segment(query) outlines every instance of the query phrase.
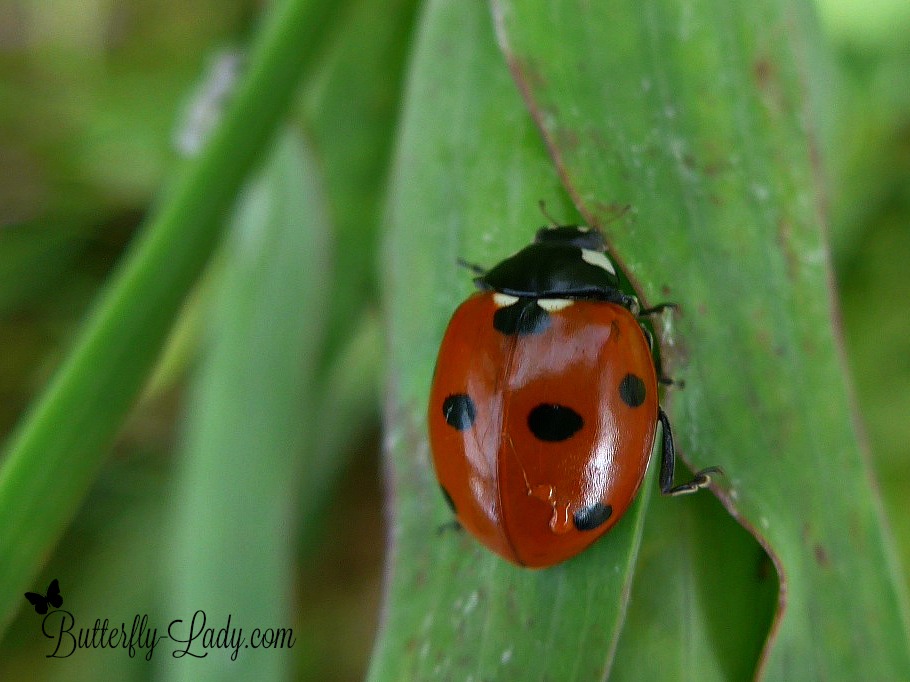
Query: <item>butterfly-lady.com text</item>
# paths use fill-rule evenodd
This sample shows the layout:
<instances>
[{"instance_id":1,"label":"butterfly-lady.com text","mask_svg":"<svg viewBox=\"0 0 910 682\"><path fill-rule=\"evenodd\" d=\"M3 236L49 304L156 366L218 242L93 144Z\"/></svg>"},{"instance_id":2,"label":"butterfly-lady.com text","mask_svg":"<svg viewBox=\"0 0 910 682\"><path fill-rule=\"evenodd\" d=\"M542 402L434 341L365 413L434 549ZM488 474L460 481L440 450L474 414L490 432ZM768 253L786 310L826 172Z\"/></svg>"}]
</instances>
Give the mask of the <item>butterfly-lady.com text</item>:
<instances>
[{"instance_id":1,"label":"butterfly-lady.com text","mask_svg":"<svg viewBox=\"0 0 910 682\"><path fill-rule=\"evenodd\" d=\"M240 649L277 649L292 648L296 641L292 628L254 628L248 637L244 635L242 628L232 627L230 614L224 627L217 629L206 626L207 617L204 611L197 610L188 624L182 619L173 620L168 626L167 634L158 634L158 629L149 627L148 615L135 616L129 629L124 622L112 627L108 619L96 619L93 628L76 628L75 617L69 611L58 610L50 613L42 620L42 631L45 637L56 641L55 649L47 658L67 658L80 649L125 649L131 658L136 656L137 651L145 650L145 659L150 661L157 645L163 639L169 639L177 645L172 652L173 657L205 658L211 650L230 650L230 660L236 660Z\"/></svg>"},{"instance_id":2,"label":"butterfly-lady.com text","mask_svg":"<svg viewBox=\"0 0 910 682\"><path fill-rule=\"evenodd\" d=\"M146 649L145 659L150 661L156 644L167 635L158 636L157 628L148 629L148 615L135 615L129 631L124 623L112 627L108 619L96 619L93 628L79 628L74 634L75 620L73 614L65 610L55 610L44 617L42 624L42 632L45 637L56 641L56 647L46 658L68 658L78 649L126 649L130 657L135 657L137 650Z\"/></svg>"}]
</instances>

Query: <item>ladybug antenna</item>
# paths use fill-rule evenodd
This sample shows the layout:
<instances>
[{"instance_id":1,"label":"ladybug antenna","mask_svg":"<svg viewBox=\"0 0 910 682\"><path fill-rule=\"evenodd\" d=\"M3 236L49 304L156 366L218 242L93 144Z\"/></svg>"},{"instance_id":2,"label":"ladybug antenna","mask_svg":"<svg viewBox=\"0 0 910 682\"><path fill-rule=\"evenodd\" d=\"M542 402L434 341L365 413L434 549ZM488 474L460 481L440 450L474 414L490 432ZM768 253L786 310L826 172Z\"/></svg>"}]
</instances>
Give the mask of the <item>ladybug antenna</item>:
<instances>
[{"instance_id":1,"label":"ladybug antenna","mask_svg":"<svg viewBox=\"0 0 910 682\"><path fill-rule=\"evenodd\" d=\"M617 221L625 217L627 213L629 213L632 207L631 204L626 204L622 205L612 204L609 208L610 215L606 221L607 224Z\"/></svg>"},{"instance_id":2,"label":"ladybug antenna","mask_svg":"<svg viewBox=\"0 0 910 682\"><path fill-rule=\"evenodd\" d=\"M540 199L538 203L540 211L546 219L550 222L551 226L555 228L560 226L558 222L549 214L546 208L546 204L544 199Z\"/></svg>"},{"instance_id":3,"label":"ladybug antenna","mask_svg":"<svg viewBox=\"0 0 910 682\"><path fill-rule=\"evenodd\" d=\"M471 263L460 257L456 260L458 265L467 269L479 276L485 275L487 271L486 269L476 264Z\"/></svg>"}]
</instances>

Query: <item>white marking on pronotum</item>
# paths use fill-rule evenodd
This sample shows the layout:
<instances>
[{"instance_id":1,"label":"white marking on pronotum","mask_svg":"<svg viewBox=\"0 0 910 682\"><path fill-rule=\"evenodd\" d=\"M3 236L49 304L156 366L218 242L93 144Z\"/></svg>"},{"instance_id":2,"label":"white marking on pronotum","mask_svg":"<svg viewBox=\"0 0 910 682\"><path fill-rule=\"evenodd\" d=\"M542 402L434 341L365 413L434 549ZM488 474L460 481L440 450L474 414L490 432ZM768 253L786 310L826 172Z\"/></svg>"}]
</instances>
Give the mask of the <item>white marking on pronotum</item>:
<instances>
[{"instance_id":1,"label":"white marking on pronotum","mask_svg":"<svg viewBox=\"0 0 910 682\"><path fill-rule=\"evenodd\" d=\"M548 299L537 299L537 305L547 312L556 312L565 308L573 304L573 300L569 299L562 299L558 298Z\"/></svg>"},{"instance_id":2,"label":"white marking on pronotum","mask_svg":"<svg viewBox=\"0 0 910 682\"><path fill-rule=\"evenodd\" d=\"M603 269L615 276L616 272L612 263L604 253L597 251L585 249L582 249L582 260L592 265Z\"/></svg>"},{"instance_id":3,"label":"white marking on pronotum","mask_svg":"<svg viewBox=\"0 0 910 682\"><path fill-rule=\"evenodd\" d=\"M496 291L493 295L494 304L500 308L509 306L517 302L520 298L506 294L504 294Z\"/></svg>"}]
</instances>

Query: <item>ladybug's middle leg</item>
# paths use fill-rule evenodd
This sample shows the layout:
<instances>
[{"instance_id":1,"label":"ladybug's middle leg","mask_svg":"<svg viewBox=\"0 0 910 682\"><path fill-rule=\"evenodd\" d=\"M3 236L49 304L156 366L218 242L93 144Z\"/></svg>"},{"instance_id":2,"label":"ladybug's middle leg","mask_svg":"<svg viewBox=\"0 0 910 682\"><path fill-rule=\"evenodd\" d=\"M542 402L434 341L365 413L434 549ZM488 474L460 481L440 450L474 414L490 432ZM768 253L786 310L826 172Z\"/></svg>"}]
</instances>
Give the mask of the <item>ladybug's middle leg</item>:
<instances>
[{"instance_id":1,"label":"ladybug's middle leg","mask_svg":"<svg viewBox=\"0 0 910 682\"><path fill-rule=\"evenodd\" d=\"M714 466L703 469L695 474L692 480L675 486L673 484L675 469L675 449L669 420L663 409L659 408L659 420L663 428L662 441L662 455L659 479L660 490L663 495L680 495L695 492L711 484L711 473L724 474L719 467Z\"/></svg>"},{"instance_id":2,"label":"ladybug's middle leg","mask_svg":"<svg viewBox=\"0 0 910 682\"><path fill-rule=\"evenodd\" d=\"M654 354L655 344L654 333L643 323L639 322L639 326L644 333L659 373L658 378L658 382L665 386L673 386L680 388L684 388L684 382L676 380L663 374L663 369L658 357ZM669 306L674 304L665 304Z\"/></svg>"}]
</instances>

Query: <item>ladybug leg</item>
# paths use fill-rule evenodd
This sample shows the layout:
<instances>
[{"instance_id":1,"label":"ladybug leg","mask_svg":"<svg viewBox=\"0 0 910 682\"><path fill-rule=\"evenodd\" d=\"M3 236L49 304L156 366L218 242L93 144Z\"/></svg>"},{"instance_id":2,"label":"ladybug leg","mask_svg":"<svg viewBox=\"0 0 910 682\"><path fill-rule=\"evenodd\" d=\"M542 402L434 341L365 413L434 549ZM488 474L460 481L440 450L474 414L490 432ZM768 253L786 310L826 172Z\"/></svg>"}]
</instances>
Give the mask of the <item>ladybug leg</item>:
<instances>
[{"instance_id":1,"label":"ladybug leg","mask_svg":"<svg viewBox=\"0 0 910 682\"><path fill-rule=\"evenodd\" d=\"M678 309L678 305L674 303L669 302L659 304L653 307L644 309L638 312L638 317L644 317L661 313L668 309L674 310ZM684 388L684 382L675 380L671 377L661 374L658 378L659 383L665 386L675 386L679 388ZM645 324L640 322L640 326L645 334L653 354L655 346L655 341L652 333Z\"/></svg>"},{"instance_id":2,"label":"ladybug leg","mask_svg":"<svg viewBox=\"0 0 910 682\"><path fill-rule=\"evenodd\" d=\"M675 380L673 378L666 376L661 373L658 377L658 382L665 386L676 386L680 388L684 387L684 382ZM655 342L653 334L649 328L643 324L639 325L645 335L650 349L653 355L655 346ZM657 369L662 372L662 367Z\"/></svg>"},{"instance_id":3,"label":"ladybug leg","mask_svg":"<svg viewBox=\"0 0 910 682\"><path fill-rule=\"evenodd\" d=\"M659 476L660 489L662 494L676 496L695 492L711 484L711 473L723 474L722 470L715 466L706 468L696 473L693 479L685 483L674 486L673 484L675 469L675 449L669 420L663 409L659 407L659 420L663 429L663 434L661 468Z\"/></svg>"},{"instance_id":4,"label":"ladybug leg","mask_svg":"<svg viewBox=\"0 0 910 682\"><path fill-rule=\"evenodd\" d=\"M667 302L669 303L662 303L650 308L646 308L639 311L638 316L641 317L659 314L668 309L672 309L674 310L678 309L678 304Z\"/></svg>"},{"instance_id":5,"label":"ladybug leg","mask_svg":"<svg viewBox=\"0 0 910 682\"><path fill-rule=\"evenodd\" d=\"M458 532L462 531L463 527L458 520L454 502L451 496L445 488L440 484L440 490L447 505L453 515L453 519L451 521L440 524L437 529L437 535L441 535L444 533L453 531Z\"/></svg>"},{"instance_id":6,"label":"ladybug leg","mask_svg":"<svg viewBox=\"0 0 910 682\"><path fill-rule=\"evenodd\" d=\"M461 533L464 529L463 527L457 519L452 519L452 520L439 525L436 530L436 534L440 536L450 532Z\"/></svg>"},{"instance_id":7,"label":"ladybug leg","mask_svg":"<svg viewBox=\"0 0 910 682\"><path fill-rule=\"evenodd\" d=\"M636 318L640 316L640 305L637 297L625 293L617 289L610 289L602 292L602 296L596 300L617 304L627 309Z\"/></svg>"}]
</instances>

